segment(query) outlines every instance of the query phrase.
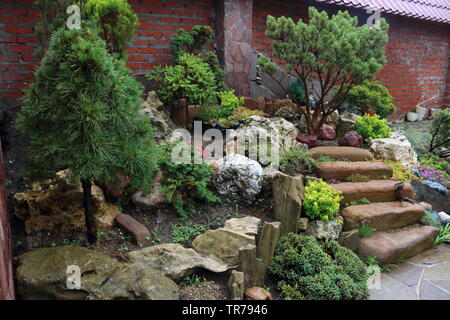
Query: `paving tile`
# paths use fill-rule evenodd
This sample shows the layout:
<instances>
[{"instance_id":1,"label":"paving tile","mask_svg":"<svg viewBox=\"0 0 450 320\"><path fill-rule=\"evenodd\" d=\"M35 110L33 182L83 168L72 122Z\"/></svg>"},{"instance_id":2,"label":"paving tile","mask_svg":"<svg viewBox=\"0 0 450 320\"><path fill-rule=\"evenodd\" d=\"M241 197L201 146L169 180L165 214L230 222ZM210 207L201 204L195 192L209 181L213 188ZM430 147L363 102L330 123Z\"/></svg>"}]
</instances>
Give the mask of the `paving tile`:
<instances>
[{"instance_id":1,"label":"paving tile","mask_svg":"<svg viewBox=\"0 0 450 320\"><path fill-rule=\"evenodd\" d=\"M432 279L428 279L426 280L433 284L443 289L449 293L450 293L450 280L440 280Z\"/></svg>"},{"instance_id":2,"label":"paving tile","mask_svg":"<svg viewBox=\"0 0 450 320\"><path fill-rule=\"evenodd\" d=\"M448 262L435 265L431 267L426 269L423 276L426 279L441 279L450 280L450 259Z\"/></svg>"},{"instance_id":3,"label":"paving tile","mask_svg":"<svg viewBox=\"0 0 450 320\"><path fill-rule=\"evenodd\" d=\"M450 261L450 254L447 250L446 248L441 249L440 246L427 250L420 254L407 260L407 261L416 265L425 267L430 266L443 262Z\"/></svg>"},{"instance_id":4,"label":"paving tile","mask_svg":"<svg viewBox=\"0 0 450 320\"><path fill-rule=\"evenodd\" d=\"M395 267L390 271L386 274L393 278L411 287L417 285L421 277L423 272L423 268L407 263L403 263L397 267Z\"/></svg>"},{"instance_id":5,"label":"paving tile","mask_svg":"<svg viewBox=\"0 0 450 320\"><path fill-rule=\"evenodd\" d=\"M420 295L420 299L423 300L450 300L450 295L426 280L421 281Z\"/></svg>"},{"instance_id":6,"label":"paving tile","mask_svg":"<svg viewBox=\"0 0 450 320\"><path fill-rule=\"evenodd\" d=\"M374 289L370 290L370 300L417 300L416 287L411 287L391 277L386 274L382 273L381 278L380 289Z\"/></svg>"}]
</instances>

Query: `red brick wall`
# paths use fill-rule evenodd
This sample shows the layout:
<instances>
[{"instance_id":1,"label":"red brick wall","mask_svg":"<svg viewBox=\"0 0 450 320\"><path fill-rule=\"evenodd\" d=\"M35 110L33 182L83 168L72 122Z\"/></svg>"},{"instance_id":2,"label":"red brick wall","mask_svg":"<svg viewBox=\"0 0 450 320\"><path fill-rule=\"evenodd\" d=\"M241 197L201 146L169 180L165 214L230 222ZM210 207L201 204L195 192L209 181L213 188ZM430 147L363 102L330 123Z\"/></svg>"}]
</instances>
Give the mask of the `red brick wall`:
<instances>
[{"instance_id":1,"label":"red brick wall","mask_svg":"<svg viewBox=\"0 0 450 320\"><path fill-rule=\"evenodd\" d=\"M450 53L450 26L384 15L390 25L389 40L386 50L388 62L384 69L380 71L377 78L387 87L393 96L398 115L414 109L416 104L424 93L428 98L437 95L437 99L431 102L427 107L441 107L450 103L450 78L448 69ZM279 16L283 15L291 17L296 20L307 17L307 4L296 1L272 0L254 0L253 33L253 48L266 55L270 56L270 45L271 41L264 36L265 26L265 20L267 15ZM351 14L363 15L365 14L352 9ZM335 7L331 8L327 7L327 11L335 11Z\"/></svg>"},{"instance_id":2,"label":"red brick wall","mask_svg":"<svg viewBox=\"0 0 450 320\"><path fill-rule=\"evenodd\" d=\"M129 0L140 21L135 37L130 45L128 65L136 74L144 74L157 64L162 64L170 61L170 38L175 31L180 28L188 30L194 25L200 24L214 26L215 0ZM27 83L34 79L33 72L38 61L32 54L38 40L33 36L35 22L39 21L39 11L33 6L34 0L1 0L0 5L0 98L13 99L20 97Z\"/></svg>"}]
</instances>

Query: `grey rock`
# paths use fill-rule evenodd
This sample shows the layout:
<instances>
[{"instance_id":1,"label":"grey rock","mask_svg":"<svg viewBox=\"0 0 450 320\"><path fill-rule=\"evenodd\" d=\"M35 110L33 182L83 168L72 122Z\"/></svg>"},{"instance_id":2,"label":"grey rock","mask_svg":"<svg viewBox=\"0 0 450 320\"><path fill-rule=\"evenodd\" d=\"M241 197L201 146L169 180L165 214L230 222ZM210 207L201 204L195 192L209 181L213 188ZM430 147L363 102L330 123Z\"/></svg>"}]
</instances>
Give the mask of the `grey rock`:
<instances>
[{"instance_id":1,"label":"grey rock","mask_svg":"<svg viewBox=\"0 0 450 320\"><path fill-rule=\"evenodd\" d=\"M414 199L419 202L424 201L431 204L434 210L448 212L450 209L450 199L444 196L436 190L425 184L415 180L414 179L411 183L414 189L415 194Z\"/></svg>"},{"instance_id":2,"label":"grey rock","mask_svg":"<svg viewBox=\"0 0 450 320\"><path fill-rule=\"evenodd\" d=\"M446 187L441 184L440 183L429 180L426 180L424 183L430 187L436 190L443 195L447 195L446 194L448 190Z\"/></svg>"},{"instance_id":3,"label":"grey rock","mask_svg":"<svg viewBox=\"0 0 450 320\"><path fill-rule=\"evenodd\" d=\"M299 218L297 226L298 231L303 231L307 230L308 226L308 222L309 222L308 218Z\"/></svg>"},{"instance_id":4,"label":"grey rock","mask_svg":"<svg viewBox=\"0 0 450 320\"><path fill-rule=\"evenodd\" d=\"M241 233L252 236L256 236L258 232L258 228L261 223L261 219L251 216L245 216L247 217L239 218L234 218L230 219L225 222L224 229L239 233Z\"/></svg>"},{"instance_id":5,"label":"grey rock","mask_svg":"<svg viewBox=\"0 0 450 320\"><path fill-rule=\"evenodd\" d=\"M340 117L338 123L336 131L338 137L344 136L347 132L352 131L357 118L359 117L358 115L351 113L343 113Z\"/></svg>"},{"instance_id":6,"label":"grey rock","mask_svg":"<svg viewBox=\"0 0 450 320\"><path fill-rule=\"evenodd\" d=\"M310 235L318 239L325 240L337 240L342 230L343 225L335 221L329 221L315 220L309 222L307 230L305 232L306 235Z\"/></svg>"},{"instance_id":7,"label":"grey rock","mask_svg":"<svg viewBox=\"0 0 450 320\"><path fill-rule=\"evenodd\" d=\"M449 215L443 211L441 211L437 213L438 216L441 222L445 224L448 223L450 223L450 215Z\"/></svg>"},{"instance_id":8,"label":"grey rock","mask_svg":"<svg viewBox=\"0 0 450 320\"><path fill-rule=\"evenodd\" d=\"M355 251L358 249L360 242L361 239L357 230L352 230L344 232L340 234L338 242L343 246Z\"/></svg>"},{"instance_id":9,"label":"grey rock","mask_svg":"<svg viewBox=\"0 0 450 320\"><path fill-rule=\"evenodd\" d=\"M143 107L140 111L141 114L148 118L154 130L154 136L157 141L166 141L171 135L173 131L176 127L170 118L169 114L164 108L163 103L159 99L155 91L150 91L148 94L147 100L144 102Z\"/></svg>"},{"instance_id":10,"label":"grey rock","mask_svg":"<svg viewBox=\"0 0 450 320\"><path fill-rule=\"evenodd\" d=\"M175 281L182 279L182 278L195 272L200 269L205 269L214 272L219 273L227 271L228 267L225 262L214 256L206 254L201 254L192 249L183 247L182 245L178 244L166 243L134 251L128 253L128 258L131 263L142 268L148 268L160 271L162 274Z\"/></svg>"},{"instance_id":11,"label":"grey rock","mask_svg":"<svg viewBox=\"0 0 450 320\"><path fill-rule=\"evenodd\" d=\"M374 139L370 141L370 150L377 158L399 162L407 168L416 168L418 165L417 155L407 137L406 133L403 131L396 131L388 138Z\"/></svg>"},{"instance_id":12,"label":"grey rock","mask_svg":"<svg viewBox=\"0 0 450 320\"><path fill-rule=\"evenodd\" d=\"M239 271L233 270L229 278L228 283L228 290L230 295L230 299L233 300L243 300L244 292L245 289L244 284L244 273Z\"/></svg>"}]
</instances>

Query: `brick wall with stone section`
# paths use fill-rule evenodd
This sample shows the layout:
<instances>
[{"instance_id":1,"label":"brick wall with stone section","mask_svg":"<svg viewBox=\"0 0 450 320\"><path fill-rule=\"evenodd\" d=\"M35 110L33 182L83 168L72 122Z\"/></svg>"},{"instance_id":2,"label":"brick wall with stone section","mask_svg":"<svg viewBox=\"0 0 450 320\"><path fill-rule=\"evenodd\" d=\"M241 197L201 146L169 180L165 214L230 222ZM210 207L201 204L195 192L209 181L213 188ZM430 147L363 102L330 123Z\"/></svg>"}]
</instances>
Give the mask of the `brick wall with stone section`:
<instances>
[{"instance_id":1,"label":"brick wall with stone section","mask_svg":"<svg viewBox=\"0 0 450 320\"><path fill-rule=\"evenodd\" d=\"M379 72L377 79L387 87L394 98L398 116L413 110L423 94L427 97L438 96L426 106L429 108L450 107L450 81L449 71L450 45L450 27L446 25L382 14L387 20L390 25L389 36L389 42L386 48L388 62L384 69ZM278 17L284 15L296 20L300 18L304 19L308 16L307 11L308 3L289 0L254 0L253 19L253 47L256 51L268 56L271 56L271 40L266 37L264 33L266 28L265 23L268 14ZM366 16L364 12L351 8L350 13L357 16L364 22ZM326 7L330 13L334 12L338 7ZM318 7L323 10L325 7Z\"/></svg>"}]
</instances>

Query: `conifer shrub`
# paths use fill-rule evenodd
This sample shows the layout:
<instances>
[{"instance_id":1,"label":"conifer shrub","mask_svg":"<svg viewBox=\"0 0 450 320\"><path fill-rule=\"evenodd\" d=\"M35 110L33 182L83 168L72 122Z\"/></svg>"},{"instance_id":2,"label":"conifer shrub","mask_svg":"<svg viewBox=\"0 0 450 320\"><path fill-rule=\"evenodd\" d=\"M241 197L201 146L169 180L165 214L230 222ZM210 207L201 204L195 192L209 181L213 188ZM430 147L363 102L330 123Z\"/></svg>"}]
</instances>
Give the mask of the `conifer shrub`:
<instances>
[{"instance_id":1,"label":"conifer shrub","mask_svg":"<svg viewBox=\"0 0 450 320\"><path fill-rule=\"evenodd\" d=\"M348 101L351 105L358 106L361 110L362 114L370 112L374 112L380 116L381 118L385 118L393 113L396 109L392 102L393 98L389 93L386 87L377 81L371 81L365 80L362 84L354 86L348 93Z\"/></svg>"},{"instance_id":2,"label":"conifer shrub","mask_svg":"<svg viewBox=\"0 0 450 320\"><path fill-rule=\"evenodd\" d=\"M429 152L434 152L435 150L439 151L441 149L450 149L450 108L437 111L433 118L430 131L432 135L430 143Z\"/></svg>"},{"instance_id":3,"label":"conifer shrub","mask_svg":"<svg viewBox=\"0 0 450 320\"><path fill-rule=\"evenodd\" d=\"M381 119L377 114L373 115L365 114L365 115L357 118L354 125L356 131L368 142L374 139L383 138L387 138L392 135L392 131L389 126L386 119Z\"/></svg>"},{"instance_id":4,"label":"conifer shrub","mask_svg":"<svg viewBox=\"0 0 450 320\"><path fill-rule=\"evenodd\" d=\"M157 167L157 154L151 127L145 117L140 115L142 87L131 75L130 71L122 60L115 59L107 52L105 43L94 29L66 30L61 28L52 35L49 48L35 74L36 81L29 86L23 99L24 107L20 110L17 120L17 127L26 139L26 175L33 180L50 177L60 170L69 169L71 178L81 181L84 191L84 199L89 242L95 241L96 236L91 207L91 199L90 190L92 181L114 182L119 174L130 177L133 183L132 187L141 187L148 190Z\"/></svg>"},{"instance_id":5,"label":"conifer shrub","mask_svg":"<svg viewBox=\"0 0 450 320\"><path fill-rule=\"evenodd\" d=\"M284 297L288 299L325 300L356 300L368 298L367 277L367 269L364 263L349 249L341 246L334 240L324 243L318 241L312 237L289 233L288 235L281 237L277 244L272 262L268 270L278 281L278 286L281 290Z\"/></svg>"}]
</instances>

